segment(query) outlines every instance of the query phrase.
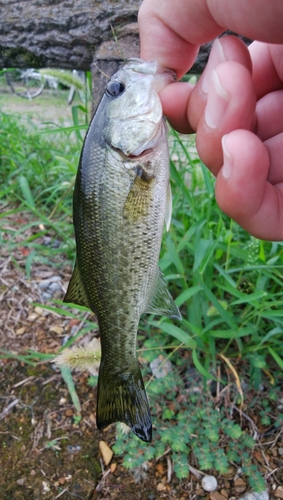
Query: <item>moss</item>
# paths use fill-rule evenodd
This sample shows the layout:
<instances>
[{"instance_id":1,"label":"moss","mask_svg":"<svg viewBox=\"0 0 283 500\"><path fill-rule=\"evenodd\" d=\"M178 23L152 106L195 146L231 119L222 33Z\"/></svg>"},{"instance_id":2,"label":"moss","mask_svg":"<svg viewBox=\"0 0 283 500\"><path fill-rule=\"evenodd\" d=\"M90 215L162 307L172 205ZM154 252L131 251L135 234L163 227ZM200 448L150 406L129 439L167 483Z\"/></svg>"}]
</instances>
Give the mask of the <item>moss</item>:
<instances>
[{"instance_id":1,"label":"moss","mask_svg":"<svg viewBox=\"0 0 283 500\"><path fill-rule=\"evenodd\" d=\"M44 61L45 63L45 58L41 56L37 56L33 53L23 48L6 47L0 46L0 51L2 60L4 61L4 65L8 67L23 67L28 68L26 67L40 68L45 66Z\"/></svg>"}]
</instances>

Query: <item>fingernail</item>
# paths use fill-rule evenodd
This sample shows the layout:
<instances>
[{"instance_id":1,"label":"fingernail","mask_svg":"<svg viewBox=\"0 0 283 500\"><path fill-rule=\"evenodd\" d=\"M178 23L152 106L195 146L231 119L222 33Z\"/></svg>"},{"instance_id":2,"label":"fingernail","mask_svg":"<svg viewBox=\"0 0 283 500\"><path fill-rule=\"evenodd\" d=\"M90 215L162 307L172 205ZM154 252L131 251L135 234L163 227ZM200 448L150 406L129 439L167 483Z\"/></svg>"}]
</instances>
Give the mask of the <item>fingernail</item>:
<instances>
[{"instance_id":1,"label":"fingernail","mask_svg":"<svg viewBox=\"0 0 283 500\"><path fill-rule=\"evenodd\" d=\"M227 143L226 138L227 140L227 135L224 135L222 138L223 159L223 165L221 171L224 178L229 179L231 175L233 166L233 159L230 153L228 152L227 147Z\"/></svg>"},{"instance_id":2,"label":"fingernail","mask_svg":"<svg viewBox=\"0 0 283 500\"><path fill-rule=\"evenodd\" d=\"M201 88L204 93L208 94L212 75L214 69L216 69L218 65L226 61L226 57L225 57L221 41L220 39L216 39L214 42L209 58L207 65L205 69L201 83Z\"/></svg>"},{"instance_id":3,"label":"fingernail","mask_svg":"<svg viewBox=\"0 0 283 500\"><path fill-rule=\"evenodd\" d=\"M214 69L212 74L210 91L208 96L207 103L205 111L205 119L206 123L210 128L215 129L220 123L225 113L229 103L230 96L222 86L217 73Z\"/></svg>"}]
</instances>

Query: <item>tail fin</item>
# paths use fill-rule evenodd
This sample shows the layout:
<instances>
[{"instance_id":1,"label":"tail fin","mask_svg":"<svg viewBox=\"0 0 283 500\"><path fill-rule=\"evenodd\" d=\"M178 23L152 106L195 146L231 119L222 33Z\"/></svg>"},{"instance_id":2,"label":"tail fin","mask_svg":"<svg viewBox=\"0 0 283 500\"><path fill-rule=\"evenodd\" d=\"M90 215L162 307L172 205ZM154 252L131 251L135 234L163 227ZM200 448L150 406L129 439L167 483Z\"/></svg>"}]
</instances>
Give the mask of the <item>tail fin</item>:
<instances>
[{"instance_id":1,"label":"tail fin","mask_svg":"<svg viewBox=\"0 0 283 500\"><path fill-rule=\"evenodd\" d=\"M138 363L135 359L135 365L123 373L109 373L110 371L102 361L99 372L97 406L97 425L98 429L102 430L112 423L118 421L126 423L131 429L137 437L146 442L150 442L152 438L152 428L150 412L146 392Z\"/></svg>"}]
</instances>

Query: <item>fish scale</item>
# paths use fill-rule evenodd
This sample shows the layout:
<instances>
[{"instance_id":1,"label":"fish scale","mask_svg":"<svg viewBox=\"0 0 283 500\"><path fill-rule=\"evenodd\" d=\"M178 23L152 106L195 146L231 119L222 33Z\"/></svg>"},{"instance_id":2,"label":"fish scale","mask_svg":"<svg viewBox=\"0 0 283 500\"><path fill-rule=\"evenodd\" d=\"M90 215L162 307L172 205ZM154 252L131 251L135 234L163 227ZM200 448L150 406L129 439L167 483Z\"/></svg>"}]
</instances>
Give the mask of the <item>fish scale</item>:
<instances>
[{"instance_id":1,"label":"fish scale","mask_svg":"<svg viewBox=\"0 0 283 500\"><path fill-rule=\"evenodd\" d=\"M167 289L158 266L159 253L169 197L169 160L166 127L157 91L173 80L171 71L162 69L155 63L147 63L138 59L132 59L114 75L110 81L89 127L82 150L75 187L73 212L77 252L75 268L64 300L89 307L97 316L101 340L102 354L98 382L97 411L97 426L101 430L113 422L120 421L126 423L139 438L145 441L151 441L152 428L149 406L136 354L136 339L140 315L145 312L161 314L180 319L180 313Z\"/></svg>"}]
</instances>

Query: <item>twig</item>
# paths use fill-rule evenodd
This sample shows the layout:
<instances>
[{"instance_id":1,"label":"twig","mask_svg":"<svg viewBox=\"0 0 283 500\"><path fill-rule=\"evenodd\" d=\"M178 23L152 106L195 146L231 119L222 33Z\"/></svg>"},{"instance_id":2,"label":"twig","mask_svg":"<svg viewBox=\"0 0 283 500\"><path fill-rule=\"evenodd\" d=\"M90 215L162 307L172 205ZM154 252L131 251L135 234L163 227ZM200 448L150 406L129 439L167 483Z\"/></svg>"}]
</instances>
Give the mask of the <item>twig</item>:
<instances>
[{"instance_id":1,"label":"twig","mask_svg":"<svg viewBox=\"0 0 283 500\"><path fill-rule=\"evenodd\" d=\"M67 491L68 491L68 490L70 487L70 485L63 490L56 496L54 500L58 499L59 498Z\"/></svg>"},{"instance_id":2,"label":"twig","mask_svg":"<svg viewBox=\"0 0 283 500\"><path fill-rule=\"evenodd\" d=\"M167 464L167 482L170 483L171 481L173 469L172 468L172 462L169 456L167 454L166 458Z\"/></svg>"},{"instance_id":3,"label":"twig","mask_svg":"<svg viewBox=\"0 0 283 500\"><path fill-rule=\"evenodd\" d=\"M233 403L231 409L233 412L233 409L237 410L238 413L245 418L250 422L254 432L254 436L253 439L258 439L259 435L260 435L258 430L253 420L246 414L234 404Z\"/></svg>"},{"instance_id":4,"label":"twig","mask_svg":"<svg viewBox=\"0 0 283 500\"><path fill-rule=\"evenodd\" d=\"M171 448L170 447L166 450L165 451L165 452L156 458L156 462L158 462L160 460L169 453L171 452Z\"/></svg>"},{"instance_id":5,"label":"twig","mask_svg":"<svg viewBox=\"0 0 283 500\"><path fill-rule=\"evenodd\" d=\"M197 469L190 465L189 464L189 469L192 474L199 480L201 477L205 475L206 474L201 471Z\"/></svg>"},{"instance_id":6,"label":"twig","mask_svg":"<svg viewBox=\"0 0 283 500\"><path fill-rule=\"evenodd\" d=\"M1 420L5 418L7 414L9 414L13 408L15 406L19 403L19 399L14 399L0 414L0 420Z\"/></svg>"},{"instance_id":7,"label":"twig","mask_svg":"<svg viewBox=\"0 0 283 500\"><path fill-rule=\"evenodd\" d=\"M265 454L263 449L260 450L265 462L267 468L270 470L270 463L267 458Z\"/></svg>"},{"instance_id":8,"label":"twig","mask_svg":"<svg viewBox=\"0 0 283 500\"><path fill-rule=\"evenodd\" d=\"M53 381L54 380L59 379L60 375L59 377L59 374L54 374L56 375L53 375L46 380L41 383L42 386L44 386ZM51 361L53 361L52 359Z\"/></svg>"},{"instance_id":9,"label":"twig","mask_svg":"<svg viewBox=\"0 0 283 500\"><path fill-rule=\"evenodd\" d=\"M277 468L273 470L266 475L266 478L268 478L276 472L282 468Z\"/></svg>"},{"instance_id":10,"label":"twig","mask_svg":"<svg viewBox=\"0 0 283 500\"><path fill-rule=\"evenodd\" d=\"M32 376L30 376L17 383L13 385L13 388L16 388L27 383L27 382L32 380L36 377Z\"/></svg>"},{"instance_id":11,"label":"twig","mask_svg":"<svg viewBox=\"0 0 283 500\"><path fill-rule=\"evenodd\" d=\"M106 471L103 471L102 478L101 479L95 489L95 491L101 491L103 487L106 477L111 473L111 469L110 468ZM101 469L103 470L103 468Z\"/></svg>"},{"instance_id":12,"label":"twig","mask_svg":"<svg viewBox=\"0 0 283 500\"><path fill-rule=\"evenodd\" d=\"M106 73L102 71L96 63L93 63L93 64L96 68L102 75L108 79L110 78L110 76L106 74Z\"/></svg>"},{"instance_id":13,"label":"twig","mask_svg":"<svg viewBox=\"0 0 283 500\"><path fill-rule=\"evenodd\" d=\"M283 432L283 428L282 428L277 435L273 441L268 442L264 442L263 444L264 446L271 445L270 448L274 447L276 444L278 440ZM260 436L264 437L265 434L264 433Z\"/></svg>"}]
</instances>

